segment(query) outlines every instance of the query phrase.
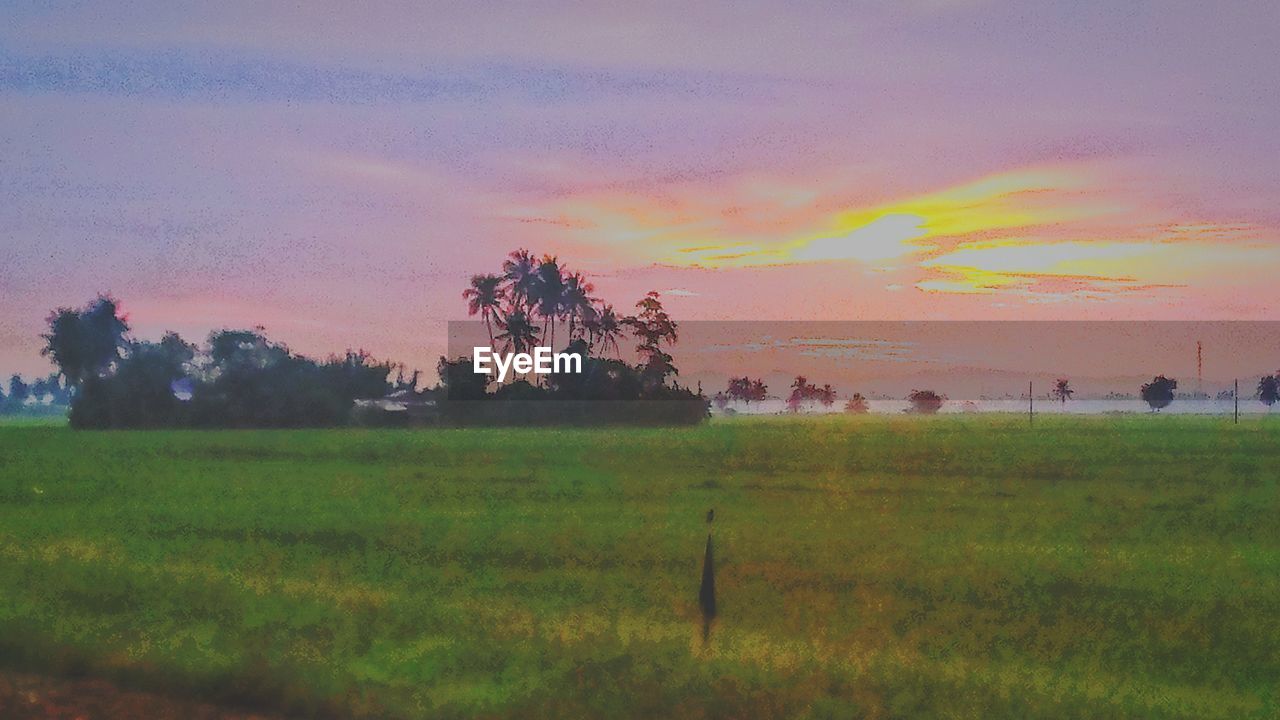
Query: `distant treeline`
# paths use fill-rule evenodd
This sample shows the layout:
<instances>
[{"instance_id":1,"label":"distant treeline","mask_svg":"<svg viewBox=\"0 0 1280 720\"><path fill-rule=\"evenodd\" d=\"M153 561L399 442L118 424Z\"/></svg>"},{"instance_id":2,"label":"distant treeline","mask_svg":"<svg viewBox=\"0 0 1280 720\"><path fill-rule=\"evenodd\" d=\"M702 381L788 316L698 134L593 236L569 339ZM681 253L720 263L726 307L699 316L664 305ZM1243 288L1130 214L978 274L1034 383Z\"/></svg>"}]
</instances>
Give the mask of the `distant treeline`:
<instances>
[{"instance_id":1,"label":"distant treeline","mask_svg":"<svg viewBox=\"0 0 1280 720\"><path fill-rule=\"evenodd\" d=\"M57 372L44 377L38 377L28 383L20 374L12 374L6 387L0 387L0 415L54 415L65 413L70 400L70 395Z\"/></svg>"},{"instance_id":2,"label":"distant treeline","mask_svg":"<svg viewBox=\"0 0 1280 720\"><path fill-rule=\"evenodd\" d=\"M636 304L637 314L618 318L610 307L590 295L593 288L580 274L564 271L553 257L534 258L525 250L510 254L501 276L476 276L465 294L473 314L483 314L492 347L521 352L554 340L558 325L564 328L565 352L581 355L583 372L541 376L537 386L523 379L498 384L493 377L475 373L470 358L439 359L440 384L431 390L418 390L418 372L405 381L404 367L354 350L319 361L291 351L286 345L268 339L262 329L213 331L202 346L169 331L157 342L135 339L116 299L103 295L81 308L61 308L50 314L43 352L58 368L56 375L42 381L41 391L56 386L58 402L69 403L70 424L75 428L264 427L321 427L351 424L403 424L429 421L463 425L500 424L694 423L708 417L708 399L673 381L678 372L668 349L678 339L677 325L665 312L658 293L649 293ZM637 365L603 356L627 331L636 337ZM23 404L26 384L17 380Z\"/></svg>"},{"instance_id":3,"label":"distant treeline","mask_svg":"<svg viewBox=\"0 0 1280 720\"><path fill-rule=\"evenodd\" d=\"M291 352L287 346L268 340L260 329L215 331L201 348L170 332L157 342L133 339L115 300L103 295L81 309L62 308L51 314L44 353L55 363L69 393L71 426L79 428L236 427L293 427L342 425L350 421L355 399L381 397L389 392L392 364L376 361L364 352L351 352L319 361Z\"/></svg>"}]
</instances>

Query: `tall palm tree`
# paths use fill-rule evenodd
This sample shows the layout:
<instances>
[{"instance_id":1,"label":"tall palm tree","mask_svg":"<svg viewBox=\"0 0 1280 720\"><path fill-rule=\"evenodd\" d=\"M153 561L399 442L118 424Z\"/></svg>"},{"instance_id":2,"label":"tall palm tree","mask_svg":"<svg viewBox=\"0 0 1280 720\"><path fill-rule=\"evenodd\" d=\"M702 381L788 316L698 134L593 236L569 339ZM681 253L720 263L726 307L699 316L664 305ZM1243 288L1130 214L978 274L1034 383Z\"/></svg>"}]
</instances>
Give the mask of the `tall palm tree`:
<instances>
[{"instance_id":1,"label":"tall palm tree","mask_svg":"<svg viewBox=\"0 0 1280 720\"><path fill-rule=\"evenodd\" d=\"M489 337L490 346L494 346L494 335L491 320L497 313L501 299L501 285L503 278L497 275L489 274L471 276L470 286L462 292L463 298L468 300L468 313L473 316L480 314L483 318Z\"/></svg>"},{"instance_id":2,"label":"tall palm tree","mask_svg":"<svg viewBox=\"0 0 1280 720\"><path fill-rule=\"evenodd\" d=\"M538 280L537 272L538 262L528 250L522 248L511 252L503 263L503 275L512 306L526 311L531 309L534 303L533 298Z\"/></svg>"},{"instance_id":3,"label":"tall palm tree","mask_svg":"<svg viewBox=\"0 0 1280 720\"><path fill-rule=\"evenodd\" d=\"M620 358L619 340L623 334L623 327L611 304L603 303L583 322L587 325L589 336L589 346L593 347L598 342L600 346L602 355L612 346L616 355Z\"/></svg>"},{"instance_id":4,"label":"tall palm tree","mask_svg":"<svg viewBox=\"0 0 1280 720\"><path fill-rule=\"evenodd\" d=\"M543 334L553 348L555 343L555 322L562 314L564 303L564 293L565 285L563 273L555 256L545 255L538 264L536 270L536 283L530 301L543 320Z\"/></svg>"},{"instance_id":5,"label":"tall palm tree","mask_svg":"<svg viewBox=\"0 0 1280 720\"><path fill-rule=\"evenodd\" d=\"M595 299L590 294L594 291L594 287L580 272L574 272L565 276L564 283L562 310L568 320L568 331L570 340L576 339L579 321L583 324L595 311L594 305Z\"/></svg>"}]
</instances>

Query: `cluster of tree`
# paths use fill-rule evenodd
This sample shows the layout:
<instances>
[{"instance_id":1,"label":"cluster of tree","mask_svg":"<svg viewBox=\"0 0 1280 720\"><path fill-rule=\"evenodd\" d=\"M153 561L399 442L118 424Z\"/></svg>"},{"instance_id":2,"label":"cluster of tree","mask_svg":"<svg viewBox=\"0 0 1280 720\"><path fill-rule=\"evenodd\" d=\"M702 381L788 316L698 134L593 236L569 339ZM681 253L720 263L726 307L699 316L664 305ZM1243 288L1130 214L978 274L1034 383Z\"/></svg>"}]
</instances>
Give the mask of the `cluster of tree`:
<instances>
[{"instance_id":1,"label":"cluster of tree","mask_svg":"<svg viewBox=\"0 0 1280 720\"><path fill-rule=\"evenodd\" d=\"M858 414L866 414L870 410L868 400L860 393L854 393L845 404L844 409L845 413Z\"/></svg>"},{"instance_id":2,"label":"cluster of tree","mask_svg":"<svg viewBox=\"0 0 1280 720\"><path fill-rule=\"evenodd\" d=\"M611 304L593 296L594 286L582 273L568 270L555 256L545 255L539 258L526 249L519 249L510 253L503 263L501 273L475 275L463 293L470 315L481 315L488 332L491 347L503 347L515 352L526 352L544 339L547 347L554 347L557 325L567 330L568 342L583 338L590 349L606 352L611 348L618 355L624 324L637 322L637 317L619 317ZM675 326L672 322L669 327L657 328L675 342ZM658 293L650 293L656 303Z\"/></svg>"},{"instance_id":3,"label":"cluster of tree","mask_svg":"<svg viewBox=\"0 0 1280 720\"><path fill-rule=\"evenodd\" d=\"M679 374L669 349L679 341L678 325L664 309L659 292L649 292L635 304L636 313L621 317L610 303L593 296L594 286L582 273L568 270L554 255L537 256L522 248L507 255L500 274L475 275L463 293L470 314L483 319L492 349L524 354L536 347L555 347L558 332L565 345L560 352L579 357L582 372L558 372L540 376L536 385L521 377L499 384L491 376L475 373L471 358L441 359L438 366L444 418L455 423L620 422L697 422L707 416L708 402L701 394L682 387L673 378ZM629 332L635 339L635 365L621 359L620 342ZM562 401L554 404L529 405L542 400Z\"/></svg>"},{"instance_id":4,"label":"cluster of tree","mask_svg":"<svg viewBox=\"0 0 1280 720\"><path fill-rule=\"evenodd\" d=\"M20 374L14 374L10 377L7 387L0 387L0 414L11 414L50 411L64 411L69 401L69 394L57 372L45 377L39 377L28 383Z\"/></svg>"},{"instance_id":5,"label":"cluster of tree","mask_svg":"<svg viewBox=\"0 0 1280 720\"><path fill-rule=\"evenodd\" d=\"M61 308L51 314L44 352L56 364L71 398L70 422L77 428L173 427L290 427L339 425L348 422L356 398L381 398L392 388L388 379L394 366L357 351L319 361L291 352L287 346L270 341L260 329L214 331L203 348L187 342L174 332L166 333L158 343L131 338L128 324L114 299L103 295L81 309Z\"/></svg>"},{"instance_id":6,"label":"cluster of tree","mask_svg":"<svg viewBox=\"0 0 1280 720\"><path fill-rule=\"evenodd\" d=\"M837 397L836 391L828 384L820 388L809 382L805 376L797 376L791 386L792 390L787 401L787 407L789 411L794 413L799 412L801 408L816 401L828 408L833 405Z\"/></svg>"},{"instance_id":7,"label":"cluster of tree","mask_svg":"<svg viewBox=\"0 0 1280 720\"><path fill-rule=\"evenodd\" d=\"M763 402L768 396L768 387L760 378L754 379L744 376L740 378L730 378L726 390L717 393L713 400L718 409L725 411L731 402L740 402L749 407L751 402Z\"/></svg>"}]
</instances>

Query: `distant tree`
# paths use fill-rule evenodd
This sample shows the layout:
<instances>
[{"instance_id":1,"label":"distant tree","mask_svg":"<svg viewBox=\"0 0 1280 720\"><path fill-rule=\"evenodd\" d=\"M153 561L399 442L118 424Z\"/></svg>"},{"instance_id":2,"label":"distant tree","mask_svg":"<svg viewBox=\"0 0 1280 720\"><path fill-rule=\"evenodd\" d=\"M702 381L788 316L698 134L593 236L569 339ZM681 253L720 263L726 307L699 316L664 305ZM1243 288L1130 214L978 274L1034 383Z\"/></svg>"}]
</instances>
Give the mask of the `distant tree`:
<instances>
[{"instance_id":1,"label":"distant tree","mask_svg":"<svg viewBox=\"0 0 1280 720\"><path fill-rule=\"evenodd\" d=\"M727 409L730 399L727 393L722 391L717 393L712 397L712 402L715 407L722 412Z\"/></svg>"},{"instance_id":2,"label":"distant tree","mask_svg":"<svg viewBox=\"0 0 1280 720\"><path fill-rule=\"evenodd\" d=\"M818 402L829 409L835 402L837 397L836 391L828 384L820 388L803 376L797 376L791 386L791 392L787 400L787 407L792 412L798 412L811 402Z\"/></svg>"},{"instance_id":3,"label":"distant tree","mask_svg":"<svg viewBox=\"0 0 1280 720\"><path fill-rule=\"evenodd\" d=\"M51 398L52 394L48 387L46 378L38 377L30 384L29 396L38 404L43 404Z\"/></svg>"},{"instance_id":4,"label":"distant tree","mask_svg":"<svg viewBox=\"0 0 1280 720\"><path fill-rule=\"evenodd\" d=\"M23 379L20 375L15 373L10 377L8 388L8 393L11 404L19 405L24 404L30 396L30 387Z\"/></svg>"},{"instance_id":5,"label":"distant tree","mask_svg":"<svg viewBox=\"0 0 1280 720\"><path fill-rule=\"evenodd\" d=\"M125 317L120 314L117 301L106 295L101 295L82 309L58 308L48 318L49 332L43 335L46 344L41 353L52 360L69 387L74 390L91 377L103 374L118 360L127 344L128 325Z\"/></svg>"},{"instance_id":6,"label":"distant tree","mask_svg":"<svg viewBox=\"0 0 1280 720\"><path fill-rule=\"evenodd\" d=\"M1174 392L1178 386L1176 380L1160 375L1154 378L1150 383L1143 384L1140 389L1140 397L1151 407L1153 411L1157 411L1170 405L1174 398Z\"/></svg>"},{"instance_id":7,"label":"distant tree","mask_svg":"<svg viewBox=\"0 0 1280 720\"><path fill-rule=\"evenodd\" d=\"M501 286L503 278L497 275L489 274L471 276L470 286L462 292L463 298L468 301L468 315L481 315L488 333L490 346L494 345L494 335L492 325L492 320L498 311L502 299Z\"/></svg>"},{"instance_id":8,"label":"distant tree","mask_svg":"<svg viewBox=\"0 0 1280 720\"><path fill-rule=\"evenodd\" d=\"M830 408L835 402L837 398L837 393L829 384L825 384L822 388L818 390L818 401L826 408Z\"/></svg>"},{"instance_id":9,"label":"distant tree","mask_svg":"<svg viewBox=\"0 0 1280 720\"><path fill-rule=\"evenodd\" d=\"M749 405L751 400L750 393L750 389L751 381L746 376L739 378L730 378L725 393L728 400L739 401Z\"/></svg>"},{"instance_id":10,"label":"distant tree","mask_svg":"<svg viewBox=\"0 0 1280 720\"><path fill-rule=\"evenodd\" d=\"M908 399L911 405L911 411L920 414L934 414L938 412L946 401L946 397L931 390L914 390L909 394Z\"/></svg>"},{"instance_id":11,"label":"distant tree","mask_svg":"<svg viewBox=\"0 0 1280 720\"><path fill-rule=\"evenodd\" d=\"M797 413L807 401L813 397L813 393L816 388L809 382L805 376L796 376L791 385L791 392L786 402L788 410L793 413Z\"/></svg>"},{"instance_id":12,"label":"distant tree","mask_svg":"<svg viewBox=\"0 0 1280 720\"><path fill-rule=\"evenodd\" d=\"M768 390L767 386L762 379L758 378L749 382L746 396L750 402L762 402L768 398L767 394Z\"/></svg>"},{"instance_id":13,"label":"distant tree","mask_svg":"<svg viewBox=\"0 0 1280 720\"><path fill-rule=\"evenodd\" d=\"M1259 382L1257 392L1260 401L1266 405L1269 409L1278 401L1280 401L1280 378L1276 375L1269 375L1261 378Z\"/></svg>"},{"instance_id":14,"label":"distant tree","mask_svg":"<svg viewBox=\"0 0 1280 720\"><path fill-rule=\"evenodd\" d=\"M1058 378L1052 391L1053 396L1065 405L1066 401L1072 398L1074 391L1070 386L1068 378Z\"/></svg>"},{"instance_id":15,"label":"distant tree","mask_svg":"<svg viewBox=\"0 0 1280 720\"><path fill-rule=\"evenodd\" d=\"M846 413L859 414L864 414L869 412L869 407L865 397L860 393L854 393L846 403L844 409Z\"/></svg>"}]
</instances>

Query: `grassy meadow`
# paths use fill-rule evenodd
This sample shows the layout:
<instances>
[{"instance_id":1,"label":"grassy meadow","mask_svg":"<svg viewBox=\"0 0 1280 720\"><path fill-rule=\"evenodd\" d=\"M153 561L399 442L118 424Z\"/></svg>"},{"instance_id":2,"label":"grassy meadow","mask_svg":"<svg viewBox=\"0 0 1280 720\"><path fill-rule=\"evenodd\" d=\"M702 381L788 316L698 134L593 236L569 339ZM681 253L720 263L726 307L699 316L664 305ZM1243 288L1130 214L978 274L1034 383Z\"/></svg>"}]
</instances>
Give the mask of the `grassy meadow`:
<instances>
[{"instance_id":1,"label":"grassy meadow","mask_svg":"<svg viewBox=\"0 0 1280 720\"><path fill-rule=\"evenodd\" d=\"M679 429L78 432L35 424L0 427L0 664L11 669L109 678L121 684L293 714L380 717L1243 718L1280 716L1280 420L1166 416L1072 417L952 416L948 417L739 418ZM720 615L708 644L702 643L697 597L708 507L714 507Z\"/></svg>"}]
</instances>

